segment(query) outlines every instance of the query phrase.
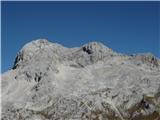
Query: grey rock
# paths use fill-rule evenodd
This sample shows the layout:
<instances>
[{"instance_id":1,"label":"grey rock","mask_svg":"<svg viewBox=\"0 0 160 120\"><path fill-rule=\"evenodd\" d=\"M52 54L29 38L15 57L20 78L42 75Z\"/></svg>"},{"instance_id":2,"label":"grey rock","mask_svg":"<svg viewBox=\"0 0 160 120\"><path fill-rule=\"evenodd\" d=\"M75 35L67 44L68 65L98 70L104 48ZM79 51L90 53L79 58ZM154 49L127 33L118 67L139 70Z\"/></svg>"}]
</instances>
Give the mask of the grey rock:
<instances>
[{"instance_id":1,"label":"grey rock","mask_svg":"<svg viewBox=\"0 0 160 120\"><path fill-rule=\"evenodd\" d=\"M91 42L80 47L72 48L67 48L56 43L52 43L45 39L39 39L26 44L17 55L12 69L3 74L2 75L2 120L132 120L156 120L160 119L160 59L150 54L141 54L129 56L118 53L98 42Z\"/></svg>"}]
</instances>

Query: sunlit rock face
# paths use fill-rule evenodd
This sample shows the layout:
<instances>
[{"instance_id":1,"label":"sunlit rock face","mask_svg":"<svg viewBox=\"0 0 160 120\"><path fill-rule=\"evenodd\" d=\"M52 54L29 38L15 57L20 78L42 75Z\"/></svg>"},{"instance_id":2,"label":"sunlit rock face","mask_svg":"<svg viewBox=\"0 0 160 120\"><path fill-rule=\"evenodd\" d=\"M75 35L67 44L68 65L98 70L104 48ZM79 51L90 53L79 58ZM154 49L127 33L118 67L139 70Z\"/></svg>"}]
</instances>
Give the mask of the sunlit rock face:
<instances>
[{"instance_id":1,"label":"sunlit rock face","mask_svg":"<svg viewBox=\"0 0 160 120\"><path fill-rule=\"evenodd\" d=\"M67 48L56 43L52 43L45 39L39 39L26 44L17 55L12 69L2 74L2 79L1 83L2 89L2 120L160 120L160 60L151 54L141 54L128 56L118 53L98 42L91 42L80 47L72 48Z\"/></svg>"}]
</instances>

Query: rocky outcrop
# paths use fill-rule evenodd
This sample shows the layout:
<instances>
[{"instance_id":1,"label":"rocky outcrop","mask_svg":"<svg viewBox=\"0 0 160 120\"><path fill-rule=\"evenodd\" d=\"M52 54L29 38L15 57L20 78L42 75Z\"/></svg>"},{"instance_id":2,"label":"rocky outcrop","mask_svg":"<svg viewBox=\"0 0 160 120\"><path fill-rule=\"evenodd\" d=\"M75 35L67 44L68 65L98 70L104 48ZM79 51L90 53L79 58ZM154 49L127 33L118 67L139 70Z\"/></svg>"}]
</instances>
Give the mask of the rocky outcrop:
<instances>
[{"instance_id":1,"label":"rocky outcrop","mask_svg":"<svg viewBox=\"0 0 160 120\"><path fill-rule=\"evenodd\" d=\"M153 67L158 67L159 65L158 60L154 55L150 54L141 54L137 55L134 55L133 58L135 60L138 62L138 61Z\"/></svg>"},{"instance_id":2,"label":"rocky outcrop","mask_svg":"<svg viewBox=\"0 0 160 120\"><path fill-rule=\"evenodd\" d=\"M98 42L91 42L78 48L66 48L56 43L52 43L44 39L39 39L26 44L17 55L12 70L8 71L2 75L2 120L72 120L70 119L79 120L160 120L160 72L159 59L151 55L146 54L129 56L114 52L113 50Z\"/></svg>"}]
</instances>

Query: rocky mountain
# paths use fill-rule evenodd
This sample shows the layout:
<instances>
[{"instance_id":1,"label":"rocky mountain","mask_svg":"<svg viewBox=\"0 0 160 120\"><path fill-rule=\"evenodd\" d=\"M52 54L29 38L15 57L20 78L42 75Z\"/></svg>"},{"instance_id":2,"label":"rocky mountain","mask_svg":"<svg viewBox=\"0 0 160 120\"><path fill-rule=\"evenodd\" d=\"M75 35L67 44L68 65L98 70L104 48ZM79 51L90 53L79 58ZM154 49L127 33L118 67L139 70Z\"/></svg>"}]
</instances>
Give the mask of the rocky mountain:
<instances>
[{"instance_id":1,"label":"rocky mountain","mask_svg":"<svg viewBox=\"0 0 160 120\"><path fill-rule=\"evenodd\" d=\"M72 48L67 48L56 43L52 43L44 39L39 39L26 44L17 55L12 69L2 74L1 87L2 85L2 111L1 120L160 120L160 60L151 54L144 54L130 55L130 56L118 53L98 42L91 42L80 47Z\"/></svg>"}]
</instances>

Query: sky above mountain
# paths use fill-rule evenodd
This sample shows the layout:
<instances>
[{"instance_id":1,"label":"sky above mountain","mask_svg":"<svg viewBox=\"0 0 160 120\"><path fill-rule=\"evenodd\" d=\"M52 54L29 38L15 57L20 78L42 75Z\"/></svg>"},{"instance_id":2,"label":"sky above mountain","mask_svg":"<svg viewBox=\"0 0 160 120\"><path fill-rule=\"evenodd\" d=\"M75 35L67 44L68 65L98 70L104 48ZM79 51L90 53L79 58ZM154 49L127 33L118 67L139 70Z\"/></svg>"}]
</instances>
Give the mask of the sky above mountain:
<instances>
[{"instance_id":1,"label":"sky above mountain","mask_svg":"<svg viewBox=\"0 0 160 120\"><path fill-rule=\"evenodd\" d=\"M2 2L2 14L1 12L2 27L1 25L2 31L1 33L2 37L2 72L6 71L11 68L14 62L16 55L23 45L33 40L41 38L45 38L53 42L57 42L67 47L73 47L80 46L91 41L97 41L101 42L114 50L122 53L129 54L149 52L153 53L155 56L160 57L160 34L159 30L160 26L160 2L107 2L58 2L25 2L16 1L12 2Z\"/></svg>"}]
</instances>

